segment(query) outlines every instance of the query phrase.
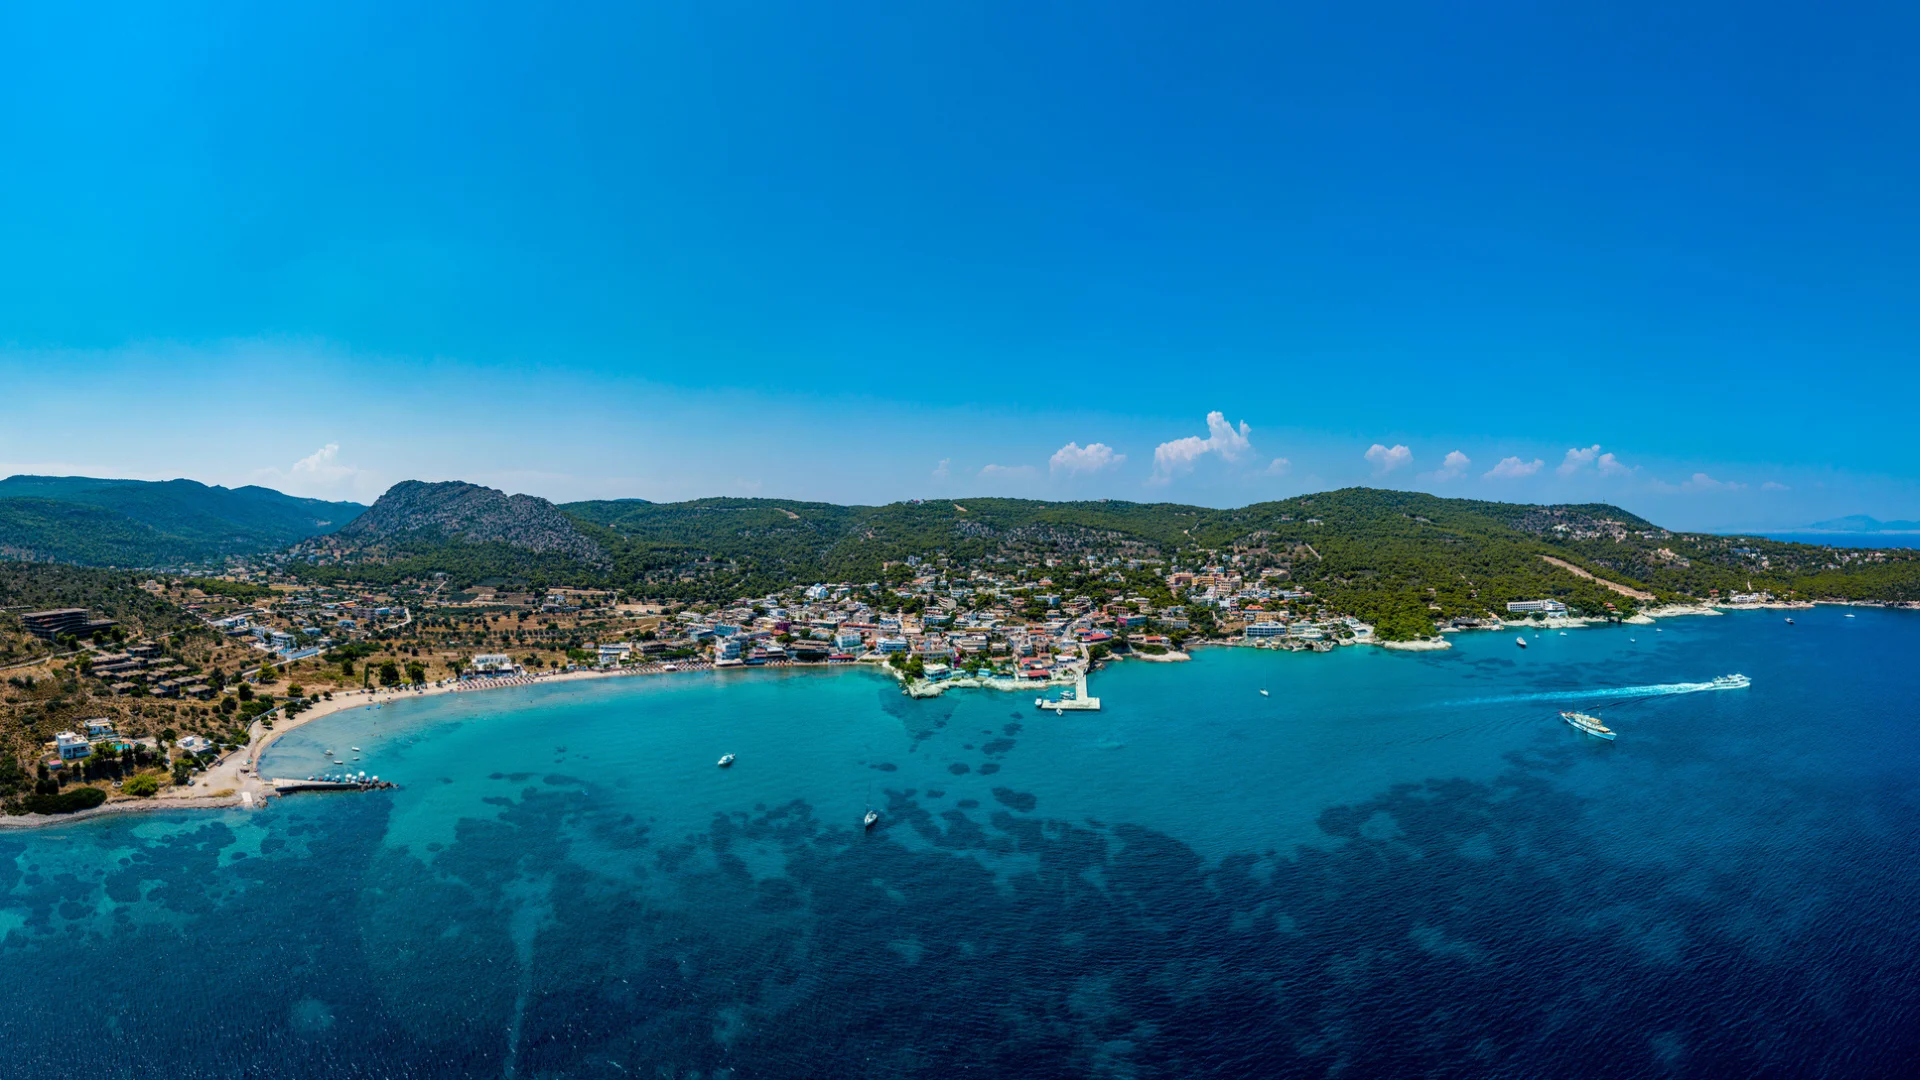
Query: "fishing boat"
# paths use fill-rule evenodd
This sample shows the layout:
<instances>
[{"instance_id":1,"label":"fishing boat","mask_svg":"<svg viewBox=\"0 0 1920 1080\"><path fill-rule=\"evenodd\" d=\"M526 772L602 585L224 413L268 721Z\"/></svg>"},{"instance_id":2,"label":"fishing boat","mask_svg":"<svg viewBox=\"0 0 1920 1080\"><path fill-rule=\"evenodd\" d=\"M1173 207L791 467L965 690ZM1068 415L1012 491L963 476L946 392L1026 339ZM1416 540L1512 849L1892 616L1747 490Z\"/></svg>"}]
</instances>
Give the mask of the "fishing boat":
<instances>
[{"instance_id":1,"label":"fishing boat","mask_svg":"<svg viewBox=\"0 0 1920 1080\"><path fill-rule=\"evenodd\" d=\"M880 816L878 810L868 810L863 819L863 829L871 829L878 821Z\"/></svg>"},{"instance_id":2,"label":"fishing boat","mask_svg":"<svg viewBox=\"0 0 1920 1080\"><path fill-rule=\"evenodd\" d=\"M1613 741L1617 735L1596 717L1576 711L1565 711L1560 714L1563 720L1576 729L1606 741Z\"/></svg>"},{"instance_id":3,"label":"fishing boat","mask_svg":"<svg viewBox=\"0 0 1920 1080\"><path fill-rule=\"evenodd\" d=\"M727 753L718 759L717 763L718 767L725 768L731 766L735 759L735 755L731 753Z\"/></svg>"},{"instance_id":4,"label":"fishing boat","mask_svg":"<svg viewBox=\"0 0 1920 1080\"><path fill-rule=\"evenodd\" d=\"M1524 635L1516 637L1516 644L1523 649L1528 647L1528 643Z\"/></svg>"}]
</instances>

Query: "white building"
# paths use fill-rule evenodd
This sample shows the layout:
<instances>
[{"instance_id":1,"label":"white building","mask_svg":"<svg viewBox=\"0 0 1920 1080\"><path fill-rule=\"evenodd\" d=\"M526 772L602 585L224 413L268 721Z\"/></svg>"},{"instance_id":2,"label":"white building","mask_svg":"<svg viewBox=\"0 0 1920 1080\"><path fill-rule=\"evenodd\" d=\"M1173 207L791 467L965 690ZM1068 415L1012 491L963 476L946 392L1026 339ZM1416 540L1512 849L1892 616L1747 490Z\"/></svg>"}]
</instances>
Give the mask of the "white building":
<instances>
[{"instance_id":1,"label":"white building","mask_svg":"<svg viewBox=\"0 0 1920 1080\"><path fill-rule=\"evenodd\" d=\"M478 673L512 673L518 669L508 654L476 654L472 659L471 670Z\"/></svg>"},{"instance_id":2,"label":"white building","mask_svg":"<svg viewBox=\"0 0 1920 1080\"><path fill-rule=\"evenodd\" d=\"M1549 617L1565 617L1568 613L1567 605L1559 601L1550 599L1533 600L1509 602L1507 606L1508 612L1516 614L1543 613Z\"/></svg>"},{"instance_id":3,"label":"white building","mask_svg":"<svg viewBox=\"0 0 1920 1080\"><path fill-rule=\"evenodd\" d=\"M82 759L91 755L92 748L87 739L74 732L69 731L57 733L55 742L58 756L62 761L68 761Z\"/></svg>"}]
</instances>

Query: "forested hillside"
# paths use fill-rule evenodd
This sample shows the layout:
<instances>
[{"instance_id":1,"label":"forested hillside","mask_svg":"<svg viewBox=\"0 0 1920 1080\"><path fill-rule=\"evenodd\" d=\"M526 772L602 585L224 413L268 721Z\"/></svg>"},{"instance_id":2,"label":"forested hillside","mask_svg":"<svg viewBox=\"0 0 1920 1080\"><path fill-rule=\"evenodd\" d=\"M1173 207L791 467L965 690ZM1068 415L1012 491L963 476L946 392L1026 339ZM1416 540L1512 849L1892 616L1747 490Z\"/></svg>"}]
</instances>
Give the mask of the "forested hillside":
<instances>
[{"instance_id":1,"label":"forested hillside","mask_svg":"<svg viewBox=\"0 0 1920 1080\"><path fill-rule=\"evenodd\" d=\"M1646 603L1760 588L1784 595L1920 601L1920 563L1910 551L1877 552L1671 532L1618 508L1601 504L1539 506L1441 498L1425 494L1354 488L1223 510L1174 504L1103 501L1053 503L1006 499L909 502L870 507L765 499L707 499L668 504L629 500L574 503L559 508L605 558L595 562L503 542L434 542L356 559L349 550L331 566L300 566L296 572L319 579L390 582L444 571L460 585L491 579L617 587L639 596L717 600L818 581L875 581L887 566L917 555L974 567L1086 569L1088 558L1191 568L1227 562L1243 570L1284 569L1285 579L1400 638L1428 631L1437 620L1501 612L1510 600L1553 597L1589 613L1626 612Z\"/></svg>"},{"instance_id":2,"label":"forested hillside","mask_svg":"<svg viewBox=\"0 0 1920 1080\"><path fill-rule=\"evenodd\" d=\"M227 555L253 555L284 549L288 544L340 527L366 509L358 504L298 498L256 485L232 489L182 479L163 482L19 475L0 480L0 558L65 562L74 564L148 567L217 560Z\"/></svg>"}]
</instances>

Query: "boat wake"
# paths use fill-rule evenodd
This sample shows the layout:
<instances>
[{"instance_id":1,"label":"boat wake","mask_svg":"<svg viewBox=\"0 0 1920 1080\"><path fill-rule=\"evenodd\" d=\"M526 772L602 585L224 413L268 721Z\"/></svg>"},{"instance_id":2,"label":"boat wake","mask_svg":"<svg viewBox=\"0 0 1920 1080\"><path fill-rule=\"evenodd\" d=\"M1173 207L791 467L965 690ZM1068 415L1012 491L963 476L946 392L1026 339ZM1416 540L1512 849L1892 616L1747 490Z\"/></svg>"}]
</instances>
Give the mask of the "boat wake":
<instances>
[{"instance_id":1,"label":"boat wake","mask_svg":"<svg viewBox=\"0 0 1920 1080\"><path fill-rule=\"evenodd\" d=\"M1752 682L1747 676L1734 674L1703 682L1687 682L1607 688L1570 689L1478 698L1445 703L1450 706L1484 705L1527 702L1578 701L1653 697L1747 688Z\"/></svg>"}]
</instances>

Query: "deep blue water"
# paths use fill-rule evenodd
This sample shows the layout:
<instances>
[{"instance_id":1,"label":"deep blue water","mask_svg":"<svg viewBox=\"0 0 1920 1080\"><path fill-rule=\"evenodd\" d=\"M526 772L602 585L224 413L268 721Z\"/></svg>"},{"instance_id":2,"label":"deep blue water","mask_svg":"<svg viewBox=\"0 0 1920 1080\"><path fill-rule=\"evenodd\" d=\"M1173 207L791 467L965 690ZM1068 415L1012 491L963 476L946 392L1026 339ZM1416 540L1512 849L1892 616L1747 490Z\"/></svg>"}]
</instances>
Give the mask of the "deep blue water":
<instances>
[{"instance_id":1,"label":"deep blue water","mask_svg":"<svg viewBox=\"0 0 1920 1080\"><path fill-rule=\"evenodd\" d=\"M1446 654L1204 652L1190 665L1123 664L1095 676L1100 715L1037 714L1028 698L978 691L913 702L871 672L760 672L609 681L410 701L322 720L289 735L265 763L269 774L306 775L326 751L362 747L362 766L405 785L391 794L293 796L259 812L137 815L0 838L0 1073L31 1077L645 1077L1778 1076L1909 1075L1920 1052L1920 713L1914 706L1920 615L1818 608L1787 626L1776 611L1544 635L1522 652L1509 634L1465 636ZM1555 715L1570 705L1597 710L1621 735L1609 745L1572 732ZM1754 679L1748 690L1682 693L1680 686L1738 670ZM856 824L869 804L887 815L871 835Z\"/></svg>"}]
</instances>

